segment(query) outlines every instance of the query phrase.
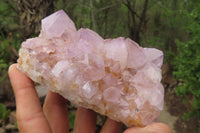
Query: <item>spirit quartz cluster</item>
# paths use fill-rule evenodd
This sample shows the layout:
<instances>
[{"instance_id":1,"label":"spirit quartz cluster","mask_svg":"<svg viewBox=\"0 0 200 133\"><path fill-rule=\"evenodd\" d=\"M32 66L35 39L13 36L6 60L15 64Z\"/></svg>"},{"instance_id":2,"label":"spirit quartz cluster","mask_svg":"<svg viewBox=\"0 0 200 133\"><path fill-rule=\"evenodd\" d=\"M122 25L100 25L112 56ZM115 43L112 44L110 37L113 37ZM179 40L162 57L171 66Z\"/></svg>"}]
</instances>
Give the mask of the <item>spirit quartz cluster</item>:
<instances>
[{"instance_id":1,"label":"spirit quartz cluster","mask_svg":"<svg viewBox=\"0 0 200 133\"><path fill-rule=\"evenodd\" d=\"M101 114L105 115L114 120L122 122L128 126L145 126L155 120L158 116L163 107L164 91L162 84L160 82L162 77L161 74L161 67L163 60L163 52L154 48L143 48L129 38L126 39L122 37L114 39L104 39L95 32L89 29L82 28L77 31L77 30L73 22L62 9L60 10L42 20L42 28L39 37L28 39L22 43L22 46L19 52L18 69L26 74L34 81L40 84L44 88L48 89L61 95L70 101L80 106L91 109Z\"/></svg>"}]
</instances>

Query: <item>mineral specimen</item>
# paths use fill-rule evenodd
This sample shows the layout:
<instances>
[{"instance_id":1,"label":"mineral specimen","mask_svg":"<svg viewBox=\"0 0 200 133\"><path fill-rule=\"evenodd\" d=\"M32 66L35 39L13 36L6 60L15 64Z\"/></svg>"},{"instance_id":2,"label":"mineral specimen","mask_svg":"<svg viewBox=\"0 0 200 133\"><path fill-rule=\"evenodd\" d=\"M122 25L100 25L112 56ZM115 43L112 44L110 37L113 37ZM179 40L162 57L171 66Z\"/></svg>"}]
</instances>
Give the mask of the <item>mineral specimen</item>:
<instances>
[{"instance_id":1,"label":"mineral specimen","mask_svg":"<svg viewBox=\"0 0 200 133\"><path fill-rule=\"evenodd\" d=\"M61 10L41 20L42 22L42 28L39 37L29 39L22 43L22 48L20 49L18 63L18 69L25 73L34 81L40 84L42 87L58 93L75 104L85 107L107 116L114 120L122 122L128 126L143 126L148 124L157 118L163 107L164 90L161 82L161 67L163 59L163 55L162 51L152 48L143 48L129 38L127 39L121 37L114 39L104 39L95 32L89 29L82 28L77 31L73 21L67 16L63 10Z\"/></svg>"}]
</instances>

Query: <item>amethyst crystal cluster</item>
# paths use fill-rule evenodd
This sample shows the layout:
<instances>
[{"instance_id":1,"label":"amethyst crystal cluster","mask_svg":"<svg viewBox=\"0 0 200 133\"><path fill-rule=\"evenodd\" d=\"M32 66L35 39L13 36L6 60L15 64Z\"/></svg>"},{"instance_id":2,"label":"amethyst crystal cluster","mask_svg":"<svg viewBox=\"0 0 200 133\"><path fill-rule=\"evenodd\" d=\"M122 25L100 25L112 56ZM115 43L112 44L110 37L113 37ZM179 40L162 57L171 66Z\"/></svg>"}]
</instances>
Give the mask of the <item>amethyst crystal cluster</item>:
<instances>
[{"instance_id":1,"label":"amethyst crystal cluster","mask_svg":"<svg viewBox=\"0 0 200 133\"><path fill-rule=\"evenodd\" d=\"M157 118L163 107L164 91L162 84L160 82L162 77L161 74L161 67L163 60L163 52L153 48L143 48L129 38L126 39L122 37L114 39L104 39L95 32L89 29L80 28L78 32L72 20L67 16L63 10L61 10L41 20L42 22L42 28L39 37L28 39L23 43L19 53L18 68L27 75L34 81L40 84L44 88L48 89L61 95L70 101L80 106L91 109L97 112L107 116L114 120L122 122L128 126L143 126L148 124Z\"/></svg>"}]
</instances>

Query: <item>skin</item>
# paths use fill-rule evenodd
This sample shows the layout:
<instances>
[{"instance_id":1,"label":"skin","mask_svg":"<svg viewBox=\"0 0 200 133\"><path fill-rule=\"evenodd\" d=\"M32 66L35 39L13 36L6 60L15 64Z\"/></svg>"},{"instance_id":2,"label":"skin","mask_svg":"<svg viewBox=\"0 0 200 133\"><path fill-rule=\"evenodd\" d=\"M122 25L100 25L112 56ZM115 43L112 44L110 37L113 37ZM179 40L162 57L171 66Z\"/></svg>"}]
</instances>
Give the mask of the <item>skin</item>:
<instances>
[{"instance_id":1,"label":"skin","mask_svg":"<svg viewBox=\"0 0 200 133\"><path fill-rule=\"evenodd\" d=\"M58 94L49 91L45 100L44 104L42 108L36 91L34 87L33 81L30 79L16 68L17 64L10 65L10 67L8 72L15 96L16 102L16 111L18 127L20 133L35 133L39 132L44 133L69 133L69 120L66 100ZM73 133L94 133L95 131L97 114L94 111L80 107L79 107L77 111ZM160 123L154 123L143 128L139 127L131 127L124 131L124 133L172 133L171 129L167 125ZM121 131L122 124L108 118L101 130L101 133L120 133Z\"/></svg>"}]
</instances>

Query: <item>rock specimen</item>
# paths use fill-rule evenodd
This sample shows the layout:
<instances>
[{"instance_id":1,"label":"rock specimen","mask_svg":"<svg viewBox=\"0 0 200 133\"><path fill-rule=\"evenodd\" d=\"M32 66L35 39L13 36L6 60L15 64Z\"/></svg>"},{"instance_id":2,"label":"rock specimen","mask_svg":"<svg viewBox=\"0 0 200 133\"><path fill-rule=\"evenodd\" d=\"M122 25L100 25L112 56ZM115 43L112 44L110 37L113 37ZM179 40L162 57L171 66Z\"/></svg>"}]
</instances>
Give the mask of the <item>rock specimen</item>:
<instances>
[{"instance_id":1,"label":"rock specimen","mask_svg":"<svg viewBox=\"0 0 200 133\"><path fill-rule=\"evenodd\" d=\"M163 55L162 51L152 48L143 48L129 38L127 39L121 37L114 39L104 39L95 32L89 29L84 29L82 28L77 31L73 21L67 16L63 10L61 10L41 20L42 22L42 28L39 37L28 39L22 43L22 48L20 49L18 63L18 69L25 73L27 75L34 81L40 84L42 87L58 93L75 104L88 108L107 116L117 121L121 121L128 126L143 126L148 124L157 118L163 107L164 88L160 82L162 77L161 74L161 67L163 60Z\"/></svg>"}]
</instances>

